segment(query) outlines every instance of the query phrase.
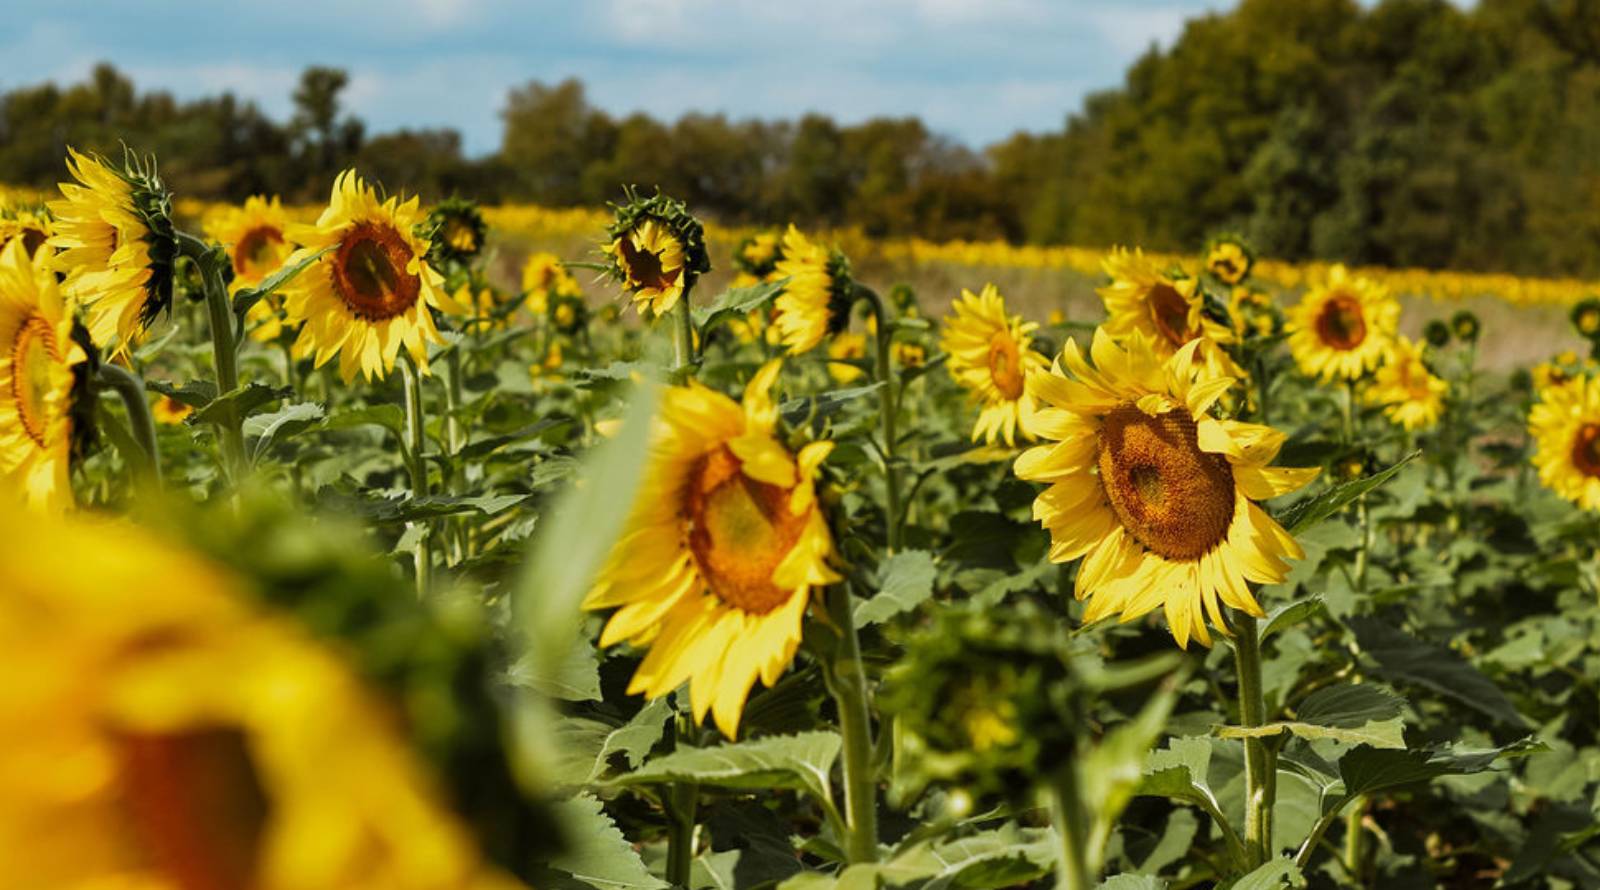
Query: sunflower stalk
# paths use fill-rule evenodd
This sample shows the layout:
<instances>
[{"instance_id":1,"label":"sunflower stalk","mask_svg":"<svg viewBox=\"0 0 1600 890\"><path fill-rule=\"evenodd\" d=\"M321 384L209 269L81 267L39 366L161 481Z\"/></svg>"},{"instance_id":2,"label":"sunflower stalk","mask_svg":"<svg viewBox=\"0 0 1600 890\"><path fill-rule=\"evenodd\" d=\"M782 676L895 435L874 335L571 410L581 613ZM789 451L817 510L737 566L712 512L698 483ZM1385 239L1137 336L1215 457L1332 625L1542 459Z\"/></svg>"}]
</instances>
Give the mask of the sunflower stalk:
<instances>
[{"instance_id":1,"label":"sunflower stalk","mask_svg":"<svg viewBox=\"0 0 1600 890\"><path fill-rule=\"evenodd\" d=\"M695 840L699 792L698 784L690 782L676 782L671 785L664 803L668 822L668 850L666 876L668 883L675 888L689 888L691 870L695 855ZM675 746L685 746L692 740L693 728L686 715L680 714L674 724Z\"/></svg>"},{"instance_id":2,"label":"sunflower stalk","mask_svg":"<svg viewBox=\"0 0 1600 890\"><path fill-rule=\"evenodd\" d=\"M1057 866L1057 890L1090 890L1094 885L1087 854L1088 822L1086 809L1079 790L1079 778L1076 763L1069 761L1054 778L1051 784L1052 819L1060 848Z\"/></svg>"},{"instance_id":3,"label":"sunflower stalk","mask_svg":"<svg viewBox=\"0 0 1600 890\"><path fill-rule=\"evenodd\" d=\"M137 478L152 484L157 491L161 488L162 480L155 427L147 399L143 380L130 371L118 365L106 363L100 365L96 377L98 383L114 391L124 404L132 434L141 450L139 455L125 455L130 465L136 468Z\"/></svg>"},{"instance_id":4,"label":"sunflower stalk","mask_svg":"<svg viewBox=\"0 0 1600 890\"><path fill-rule=\"evenodd\" d=\"M424 453L425 445L425 423L419 374L408 352L399 364L401 370L405 404L405 443L404 454L414 499L429 495L429 482ZM425 521L408 524L408 532L415 528L417 540L413 548L415 567L416 588L419 599L425 599L430 593L432 555L429 524Z\"/></svg>"},{"instance_id":5,"label":"sunflower stalk","mask_svg":"<svg viewBox=\"0 0 1600 890\"><path fill-rule=\"evenodd\" d=\"M689 299L689 291L686 289L673 308L674 357L673 370L686 376L692 373L692 367L695 360L694 347L694 332Z\"/></svg>"},{"instance_id":6,"label":"sunflower stalk","mask_svg":"<svg viewBox=\"0 0 1600 890\"><path fill-rule=\"evenodd\" d=\"M466 433L458 415L462 404L462 378L463 368L459 342L446 352L447 376L445 388L446 412L445 423L446 443L449 460L446 483L454 494L464 470L456 464L466 443ZM448 557L451 565L459 564L465 557L466 520L462 517L457 517L452 522L452 534L449 542L451 551Z\"/></svg>"},{"instance_id":7,"label":"sunflower stalk","mask_svg":"<svg viewBox=\"0 0 1600 890\"><path fill-rule=\"evenodd\" d=\"M880 384L880 412L886 495L887 500L885 517L887 550L892 554L900 549L903 514L901 499L899 471L896 455L898 402L891 371L892 331L893 320L888 314L883 300L873 289L857 284L858 297L868 302L874 315L876 332L875 377Z\"/></svg>"},{"instance_id":8,"label":"sunflower stalk","mask_svg":"<svg viewBox=\"0 0 1600 890\"><path fill-rule=\"evenodd\" d=\"M1267 739L1251 737L1244 740L1245 753L1246 811L1244 831L1244 844L1249 868L1254 869L1270 859L1273 851L1272 823L1275 800L1276 753ZM1238 687L1241 727L1250 728L1262 726L1266 720L1259 632L1257 618L1241 612L1234 612L1231 620L1238 673Z\"/></svg>"},{"instance_id":9,"label":"sunflower stalk","mask_svg":"<svg viewBox=\"0 0 1600 890\"><path fill-rule=\"evenodd\" d=\"M878 832L876 806L875 752L870 723L867 683L847 584L836 584L827 589L829 615L840 632L840 642L824 672L827 685L836 702L843 741L847 860L852 863L872 862L878 859Z\"/></svg>"},{"instance_id":10,"label":"sunflower stalk","mask_svg":"<svg viewBox=\"0 0 1600 890\"><path fill-rule=\"evenodd\" d=\"M223 271L229 261L223 251L186 232L178 232L177 236L180 251L194 262L201 271L212 343L218 398L233 393L239 386L237 365L238 353L236 318L231 305ZM234 404L224 404L218 424L218 438L225 469L231 482L237 486L248 470L242 426L243 419Z\"/></svg>"}]
</instances>

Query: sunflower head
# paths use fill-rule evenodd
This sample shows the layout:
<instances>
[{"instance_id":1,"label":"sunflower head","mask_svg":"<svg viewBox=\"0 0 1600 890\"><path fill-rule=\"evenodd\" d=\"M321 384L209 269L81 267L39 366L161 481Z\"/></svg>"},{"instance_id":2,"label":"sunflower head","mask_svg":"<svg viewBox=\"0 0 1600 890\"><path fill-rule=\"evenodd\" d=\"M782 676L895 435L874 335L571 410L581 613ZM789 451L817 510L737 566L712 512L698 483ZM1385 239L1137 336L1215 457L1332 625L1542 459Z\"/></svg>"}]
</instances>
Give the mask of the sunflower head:
<instances>
[{"instance_id":1,"label":"sunflower head","mask_svg":"<svg viewBox=\"0 0 1600 890\"><path fill-rule=\"evenodd\" d=\"M1202 340L1198 353L1202 361L1217 373L1239 376L1243 375L1224 348L1237 342L1236 334L1225 321L1225 309L1217 305L1215 318L1198 280L1178 268L1164 268L1138 250L1116 249L1103 260L1103 267L1112 282L1098 290L1108 314L1104 327L1109 335L1119 338L1138 333L1163 357L1169 356L1191 341Z\"/></svg>"},{"instance_id":2,"label":"sunflower head","mask_svg":"<svg viewBox=\"0 0 1600 890\"><path fill-rule=\"evenodd\" d=\"M572 297L581 296L582 290L576 279L566 267L557 255L547 252L532 252L523 265L521 281L524 298L523 307L536 316L546 315L551 297L563 296Z\"/></svg>"},{"instance_id":3,"label":"sunflower head","mask_svg":"<svg viewBox=\"0 0 1600 890\"><path fill-rule=\"evenodd\" d=\"M658 316L669 311L691 291L697 278L711 269L702 226L683 203L657 192L649 198L642 198L631 188L625 191L627 201L612 205L615 214L602 249L609 262L608 271L632 297L635 306Z\"/></svg>"},{"instance_id":4,"label":"sunflower head","mask_svg":"<svg viewBox=\"0 0 1600 890\"><path fill-rule=\"evenodd\" d=\"M896 364L903 368L920 368L926 365L927 357L927 349L921 342L905 340L896 340L893 344L892 355Z\"/></svg>"},{"instance_id":5,"label":"sunflower head","mask_svg":"<svg viewBox=\"0 0 1600 890\"><path fill-rule=\"evenodd\" d=\"M1206 270L1221 282L1230 287L1240 284L1249 274L1255 262L1255 253L1241 236L1233 234L1226 234L1213 237L1206 246Z\"/></svg>"},{"instance_id":6,"label":"sunflower head","mask_svg":"<svg viewBox=\"0 0 1600 890\"><path fill-rule=\"evenodd\" d=\"M734 263L739 272L756 281L764 280L772 274L781 256L781 233L776 230L751 233L741 240L734 250Z\"/></svg>"},{"instance_id":7,"label":"sunflower head","mask_svg":"<svg viewBox=\"0 0 1600 890\"><path fill-rule=\"evenodd\" d=\"M774 302L773 325L768 331L792 356L814 349L825 338L846 329L856 292L849 261L841 251L814 243L791 224L785 235L782 247L782 258L777 264L774 275L788 281Z\"/></svg>"},{"instance_id":8,"label":"sunflower head","mask_svg":"<svg viewBox=\"0 0 1600 890\"><path fill-rule=\"evenodd\" d=\"M888 301L901 318L921 318L920 306L915 289L909 284L902 282L894 285L888 290Z\"/></svg>"},{"instance_id":9,"label":"sunflower head","mask_svg":"<svg viewBox=\"0 0 1600 890\"><path fill-rule=\"evenodd\" d=\"M37 257L40 248L45 247L54 231L48 209L43 206L28 206L10 205L0 211L0 248L14 238L20 238L29 257Z\"/></svg>"},{"instance_id":10,"label":"sunflower head","mask_svg":"<svg viewBox=\"0 0 1600 890\"><path fill-rule=\"evenodd\" d=\"M1365 393L1367 402L1382 406L1386 416L1409 432L1415 432L1433 427L1442 415L1445 398L1449 390L1448 383L1433 373L1426 363L1423 348L1403 336L1396 336L1389 345L1383 364L1379 367Z\"/></svg>"},{"instance_id":11,"label":"sunflower head","mask_svg":"<svg viewBox=\"0 0 1600 890\"><path fill-rule=\"evenodd\" d=\"M952 306L952 315L946 318L940 346L949 357L948 368L952 376L981 407L972 434L973 441L1015 443L1018 433L1028 438L1027 424L1036 404L1026 385L1028 378L1045 370L1048 361L1033 348L1033 334L1038 324L1024 321L1020 315L1007 315L1003 298L991 283L978 294L965 290Z\"/></svg>"},{"instance_id":12,"label":"sunflower head","mask_svg":"<svg viewBox=\"0 0 1600 890\"><path fill-rule=\"evenodd\" d=\"M548 318L557 331L572 336L587 325L588 318L587 305L581 297L573 296L557 296L548 303Z\"/></svg>"},{"instance_id":13,"label":"sunflower head","mask_svg":"<svg viewBox=\"0 0 1600 890\"><path fill-rule=\"evenodd\" d=\"M452 197L434 206L423 223L423 230L428 233L429 249L427 260L437 268L444 268L451 264L465 264L481 253L487 234L487 224L476 202L458 197Z\"/></svg>"},{"instance_id":14,"label":"sunflower head","mask_svg":"<svg viewBox=\"0 0 1600 890\"><path fill-rule=\"evenodd\" d=\"M866 373L861 365L865 360L867 352L865 335L844 330L830 340L828 347L828 373L835 383L842 385L861 379Z\"/></svg>"},{"instance_id":15,"label":"sunflower head","mask_svg":"<svg viewBox=\"0 0 1600 890\"><path fill-rule=\"evenodd\" d=\"M1324 279L1310 289L1290 313L1288 328L1290 350L1302 371L1325 381L1358 379L1373 370L1381 361L1398 325L1400 306L1385 288L1373 280L1349 274L1343 265L1335 265Z\"/></svg>"},{"instance_id":16,"label":"sunflower head","mask_svg":"<svg viewBox=\"0 0 1600 890\"><path fill-rule=\"evenodd\" d=\"M1584 374L1543 388L1529 414L1528 429L1537 446L1532 459L1542 483L1559 495L1587 510L1600 511L1600 377Z\"/></svg>"},{"instance_id":17,"label":"sunflower head","mask_svg":"<svg viewBox=\"0 0 1600 890\"><path fill-rule=\"evenodd\" d=\"M1570 318L1574 326L1581 335L1591 340L1600 339L1600 298L1590 297L1581 301L1573 307Z\"/></svg>"},{"instance_id":18,"label":"sunflower head","mask_svg":"<svg viewBox=\"0 0 1600 890\"><path fill-rule=\"evenodd\" d=\"M1240 339L1247 341L1269 338L1282 331L1283 316L1272 297L1266 293L1249 287L1240 286L1231 289L1230 300L1230 314Z\"/></svg>"},{"instance_id":19,"label":"sunflower head","mask_svg":"<svg viewBox=\"0 0 1600 890\"><path fill-rule=\"evenodd\" d=\"M1424 340L1433 348L1440 349L1450 344L1452 334L1450 325L1441 319L1432 319L1424 326L1423 335Z\"/></svg>"},{"instance_id":20,"label":"sunflower head","mask_svg":"<svg viewBox=\"0 0 1600 890\"><path fill-rule=\"evenodd\" d=\"M228 255L232 272L231 288L235 290L258 285L268 276L278 270L293 248L287 239L289 221L278 197L250 196L242 206L230 208L205 220L205 227L208 237L222 245ZM264 312L275 316L275 311L270 308ZM204 293L198 288L192 288L193 292Z\"/></svg>"},{"instance_id":21,"label":"sunflower head","mask_svg":"<svg viewBox=\"0 0 1600 890\"><path fill-rule=\"evenodd\" d=\"M1464 343L1472 344L1478 340L1480 333L1480 321L1477 315L1469 310L1464 309L1455 313L1450 320L1450 326L1455 338Z\"/></svg>"},{"instance_id":22,"label":"sunflower head","mask_svg":"<svg viewBox=\"0 0 1600 890\"><path fill-rule=\"evenodd\" d=\"M1025 451L1014 465L1017 477L1050 484L1034 504L1034 514L1052 534L1051 559L1057 563L1081 558L1075 593L1088 601L1086 622L1117 614L1126 622L1161 607L1180 647L1192 638L1209 645L1208 623L1227 634L1222 604L1259 616L1262 612L1248 585L1278 583L1287 576L1286 558L1301 558L1301 547L1256 502L1293 491L1314 479L1318 470L1269 467L1286 437L1271 427L1213 418L1209 411L1235 379L1214 374L1197 360L1195 341L1162 360L1142 334L1125 338L1119 346L1103 328L1096 331L1088 359L1070 340L1053 371L1030 378L1030 389L1039 403L1031 428L1045 443Z\"/></svg>"},{"instance_id":23,"label":"sunflower head","mask_svg":"<svg viewBox=\"0 0 1600 890\"><path fill-rule=\"evenodd\" d=\"M170 195L161 181L153 156L142 158L126 149L122 165L114 165L97 155L86 155L69 148L68 168L76 182L59 185L64 198L49 205L56 224L48 242L57 253L51 262L65 277L64 288L83 306L94 341L101 344L116 341L118 351L126 351L171 303L177 250Z\"/></svg>"}]
</instances>

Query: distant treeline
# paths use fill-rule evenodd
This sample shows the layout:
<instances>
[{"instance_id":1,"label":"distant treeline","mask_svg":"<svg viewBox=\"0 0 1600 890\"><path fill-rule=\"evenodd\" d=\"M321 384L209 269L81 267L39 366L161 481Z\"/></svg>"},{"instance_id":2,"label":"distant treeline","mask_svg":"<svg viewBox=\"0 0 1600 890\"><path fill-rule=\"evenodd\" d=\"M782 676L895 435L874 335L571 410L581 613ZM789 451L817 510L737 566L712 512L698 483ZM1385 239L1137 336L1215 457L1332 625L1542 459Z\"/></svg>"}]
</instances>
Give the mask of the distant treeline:
<instances>
[{"instance_id":1,"label":"distant treeline","mask_svg":"<svg viewBox=\"0 0 1600 890\"><path fill-rule=\"evenodd\" d=\"M1367 8L1351 0L1244 0L1235 11L1193 19L1170 49L1149 51L1130 69L1124 87L1093 95L1055 131L1022 133L977 152L943 138L914 118L882 118L847 126L815 113L793 121L731 120L722 115L690 114L668 123L640 113L619 119L589 105L580 82L530 83L507 94L501 149L485 158L464 157L458 132L436 128L372 134L340 105L345 72L323 67L304 71L289 121L276 121L231 95L180 103L164 92L141 92L111 66L100 66L82 85L20 87L0 96L0 180L44 187L60 179L64 144L116 151L119 141L158 154L168 178L190 195L234 199L262 191L302 200L319 199L335 171L353 163L381 182L432 198L456 193L482 200L593 206L618 196L620 184L658 185L708 216L731 222L858 225L871 234L1088 244L1135 243L1158 249L1192 249L1212 233L1236 230L1276 257L1600 277L1600 0L1484 0L1466 11L1442 0L1387 0ZM1041 131L1056 109L1041 109Z\"/></svg>"}]
</instances>

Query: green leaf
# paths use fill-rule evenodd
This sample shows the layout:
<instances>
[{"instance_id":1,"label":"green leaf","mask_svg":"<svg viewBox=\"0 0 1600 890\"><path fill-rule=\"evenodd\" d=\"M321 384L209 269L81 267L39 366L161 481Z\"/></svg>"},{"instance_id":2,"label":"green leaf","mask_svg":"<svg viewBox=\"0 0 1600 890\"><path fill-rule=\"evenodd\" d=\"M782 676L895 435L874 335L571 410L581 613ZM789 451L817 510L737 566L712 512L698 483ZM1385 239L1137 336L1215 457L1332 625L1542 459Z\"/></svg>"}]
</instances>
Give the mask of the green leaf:
<instances>
[{"instance_id":1,"label":"green leaf","mask_svg":"<svg viewBox=\"0 0 1600 890\"><path fill-rule=\"evenodd\" d=\"M512 685L533 689L551 698L567 701L599 701L602 697L600 684L598 651L586 639L570 648L566 658L556 665L553 672L541 672L541 666L525 656L517 660L507 673L507 679Z\"/></svg>"},{"instance_id":2,"label":"green leaf","mask_svg":"<svg viewBox=\"0 0 1600 890\"><path fill-rule=\"evenodd\" d=\"M1125 874L1120 874L1108 878L1099 885L1097 890L1165 890L1168 886L1167 882L1161 878L1149 875Z\"/></svg>"},{"instance_id":3,"label":"green leaf","mask_svg":"<svg viewBox=\"0 0 1600 890\"><path fill-rule=\"evenodd\" d=\"M400 406L390 403L380 403L340 411L327 417L320 427L325 430L339 430L365 426L378 426L399 437L403 436L404 412Z\"/></svg>"},{"instance_id":4,"label":"green leaf","mask_svg":"<svg viewBox=\"0 0 1600 890\"><path fill-rule=\"evenodd\" d=\"M843 405L876 392L885 384L881 382L875 382L867 385L830 391L811 396L788 400L780 404L780 410L786 425L797 426L812 418L827 418L837 412Z\"/></svg>"},{"instance_id":5,"label":"green leaf","mask_svg":"<svg viewBox=\"0 0 1600 890\"><path fill-rule=\"evenodd\" d=\"M554 730L562 754L560 768L556 771L555 785L588 785L596 783L612 768L612 757L621 756L629 769L636 769L642 764L650 751L662 738L672 713L666 696L649 702L632 718L619 726L601 721L567 717Z\"/></svg>"},{"instance_id":6,"label":"green leaf","mask_svg":"<svg viewBox=\"0 0 1600 890\"><path fill-rule=\"evenodd\" d=\"M858 627L879 623L891 617L914 609L932 595L936 569L932 554L919 550L909 550L894 554L880 566L878 592L869 599L856 605L854 620Z\"/></svg>"},{"instance_id":7,"label":"green leaf","mask_svg":"<svg viewBox=\"0 0 1600 890\"><path fill-rule=\"evenodd\" d=\"M1167 679L1148 699L1135 717L1112 728L1100 741L1081 756L1081 762L1073 767L1079 770L1082 798L1090 808L1091 821L1087 844L1091 870L1098 873L1104 864L1100 858L1120 817L1143 783L1143 771L1152 747L1165 731L1167 721L1177 700L1177 691L1187 671ZM1160 668L1173 664L1167 659L1158 657L1149 661L1150 666Z\"/></svg>"},{"instance_id":8,"label":"green leaf","mask_svg":"<svg viewBox=\"0 0 1600 890\"><path fill-rule=\"evenodd\" d=\"M553 806L552 819L561 828L566 844L561 853L551 860L549 865L591 886L605 890L656 890L669 886L650 874L633 846L605 813L599 800L589 794L584 794Z\"/></svg>"},{"instance_id":9,"label":"green leaf","mask_svg":"<svg viewBox=\"0 0 1600 890\"><path fill-rule=\"evenodd\" d=\"M1398 717L1390 720L1374 721L1359 727L1343 728L1326 726L1296 721L1274 722L1255 727L1219 726L1215 731L1218 737L1232 739L1276 737L1286 732L1308 740L1331 740L1349 744L1365 744L1381 748L1404 748L1403 723Z\"/></svg>"},{"instance_id":10,"label":"green leaf","mask_svg":"<svg viewBox=\"0 0 1600 890\"><path fill-rule=\"evenodd\" d=\"M1325 608L1321 595L1313 595L1275 608L1268 613L1259 638L1264 641L1274 634L1290 628Z\"/></svg>"},{"instance_id":11,"label":"green leaf","mask_svg":"<svg viewBox=\"0 0 1600 890\"><path fill-rule=\"evenodd\" d=\"M764 790L784 788L807 791L820 799L830 799L829 775L841 748L841 736L832 732L810 732L788 736L776 736L703 748L682 748L666 756L649 761L643 767L615 779L615 784L626 785L689 782L736 790Z\"/></svg>"},{"instance_id":12,"label":"green leaf","mask_svg":"<svg viewBox=\"0 0 1600 890\"><path fill-rule=\"evenodd\" d=\"M1408 750L1382 750L1363 745L1353 749L1338 760L1339 771L1345 787L1344 799L1393 789L1431 780L1440 776L1472 774L1490 770L1501 757L1518 756L1543 750L1545 746L1530 736L1508 745L1496 748L1476 749L1451 746Z\"/></svg>"},{"instance_id":13,"label":"green leaf","mask_svg":"<svg viewBox=\"0 0 1600 890\"><path fill-rule=\"evenodd\" d=\"M1445 648L1420 640L1381 620L1369 617L1354 617L1348 623L1355 633L1361 650L1378 663L1378 673L1390 680L1415 684L1455 699L1491 717L1516 727L1526 726L1526 722L1503 692L1487 677L1461 656Z\"/></svg>"},{"instance_id":14,"label":"green leaf","mask_svg":"<svg viewBox=\"0 0 1600 890\"><path fill-rule=\"evenodd\" d=\"M489 495L467 496L434 495L417 498L408 496L389 497L350 492L333 489L322 489L316 498L320 507L356 515L371 521L381 523L410 522L466 513L493 516L528 499L529 495Z\"/></svg>"},{"instance_id":15,"label":"green leaf","mask_svg":"<svg viewBox=\"0 0 1600 890\"><path fill-rule=\"evenodd\" d=\"M1298 709L1298 720L1277 722L1251 728L1233 726L1219 727L1216 734L1224 738L1275 737L1287 732L1309 741L1326 739L1348 744L1365 744L1376 748L1405 749L1402 715L1404 700L1388 690L1368 684L1342 684L1321 689L1308 696Z\"/></svg>"},{"instance_id":16,"label":"green leaf","mask_svg":"<svg viewBox=\"0 0 1600 890\"><path fill-rule=\"evenodd\" d=\"M259 460L275 442L316 426L325 415L321 404L303 402L286 405L274 412L252 416L243 423L244 435L255 439L252 451L252 460Z\"/></svg>"},{"instance_id":17,"label":"green leaf","mask_svg":"<svg viewBox=\"0 0 1600 890\"><path fill-rule=\"evenodd\" d=\"M730 289L713 299L709 304L693 310L693 322L703 338L716 326L731 318L737 318L764 306L779 294L787 283L788 278L777 281L763 282L746 287Z\"/></svg>"},{"instance_id":18,"label":"green leaf","mask_svg":"<svg viewBox=\"0 0 1600 890\"><path fill-rule=\"evenodd\" d=\"M246 418L255 410L267 404L293 396L295 391L289 387L275 387L257 382L251 382L218 397L197 410L190 418L189 423L226 423L231 409L233 417Z\"/></svg>"},{"instance_id":19,"label":"green leaf","mask_svg":"<svg viewBox=\"0 0 1600 890\"><path fill-rule=\"evenodd\" d=\"M1136 796L1158 796L1192 804L1199 807L1224 829L1230 841L1230 849L1237 849L1237 835L1225 816L1215 794L1209 785L1209 771L1212 752L1212 741L1203 737L1184 737L1169 741L1167 747L1151 753L1142 778L1132 793Z\"/></svg>"},{"instance_id":20,"label":"green leaf","mask_svg":"<svg viewBox=\"0 0 1600 890\"><path fill-rule=\"evenodd\" d=\"M311 254L292 265L285 266L270 275L255 287L242 289L236 293L233 299L233 308L237 321L241 324L249 311L256 303L273 293L332 250L331 246Z\"/></svg>"},{"instance_id":21,"label":"green leaf","mask_svg":"<svg viewBox=\"0 0 1600 890\"><path fill-rule=\"evenodd\" d=\"M1013 822L1002 827L939 843L917 843L899 852L880 867L879 873L887 886L895 887L915 884L925 890L941 888L965 888L970 889L1011 887L1031 881L1050 873L1056 864L1056 847L1050 831L1020 828Z\"/></svg>"},{"instance_id":22,"label":"green leaf","mask_svg":"<svg viewBox=\"0 0 1600 890\"><path fill-rule=\"evenodd\" d=\"M1292 859L1286 858L1279 858L1264 864L1254 870L1230 883L1219 885L1219 890L1278 890L1283 887L1304 887L1306 883L1304 877Z\"/></svg>"},{"instance_id":23,"label":"green leaf","mask_svg":"<svg viewBox=\"0 0 1600 890\"><path fill-rule=\"evenodd\" d=\"M207 380L191 380L177 387L168 381L146 380L146 388L174 399L193 408L202 408L216 399L217 391L215 384Z\"/></svg>"},{"instance_id":24,"label":"green leaf","mask_svg":"<svg viewBox=\"0 0 1600 890\"><path fill-rule=\"evenodd\" d=\"M1370 476L1342 483L1313 496L1297 502L1277 516L1279 523L1291 534L1301 533L1342 509L1363 495L1381 486L1422 452L1414 451L1396 463Z\"/></svg>"}]
</instances>

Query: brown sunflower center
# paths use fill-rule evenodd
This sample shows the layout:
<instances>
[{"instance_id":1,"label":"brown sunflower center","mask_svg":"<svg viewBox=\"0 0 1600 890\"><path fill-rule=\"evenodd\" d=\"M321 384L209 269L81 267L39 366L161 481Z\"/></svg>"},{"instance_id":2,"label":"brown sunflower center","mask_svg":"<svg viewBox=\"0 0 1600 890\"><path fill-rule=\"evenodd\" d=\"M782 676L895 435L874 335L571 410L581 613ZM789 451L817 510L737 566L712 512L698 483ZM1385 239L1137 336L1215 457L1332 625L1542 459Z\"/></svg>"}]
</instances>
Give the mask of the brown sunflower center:
<instances>
[{"instance_id":1,"label":"brown sunflower center","mask_svg":"<svg viewBox=\"0 0 1600 890\"><path fill-rule=\"evenodd\" d=\"M419 275L406 271L414 254L399 231L387 223L362 222L356 224L344 235L334 255L332 277L334 289L356 316L372 322L384 321L406 312L416 304L420 291L421 280Z\"/></svg>"},{"instance_id":2,"label":"brown sunflower center","mask_svg":"<svg viewBox=\"0 0 1600 890\"><path fill-rule=\"evenodd\" d=\"M1195 560L1226 538L1236 505L1232 470L1225 457L1199 449L1196 424L1186 411L1178 408L1153 417L1130 405L1110 411L1103 420L1098 456L1101 482L1110 504L1127 532L1152 552L1171 560Z\"/></svg>"},{"instance_id":3,"label":"brown sunflower center","mask_svg":"<svg viewBox=\"0 0 1600 890\"><path fill-rule=\"evenodd\" d=\"M1007 331L999 331L991 340L987 356L987 362L994 385L1007 400L1016 400L1022 396L1024 389L1024 381L1018 347L1015 341Z\"/></svg>"},{"instance_id":4,"label":"brown sunflower center","mask_svg":"<svg viewBox=\"0 0 1600 890\"><path fill-rule=\"evenodd\" d=\"M790 490L751 479L742 472L740 460L725 446L699 459L691 468L685 506L689 546L701 574L718 598L748 614L767 614L788 600L792 591L778 588L771 580L774 572L802 536L810 513L792 514L789 509Z\"/></svg>"},{"instance_id":5,"label":"brown sunflower center","mask_svg":"<svg viewBox=\"0 0 1600 890\"><path fill-rule=\"evenodd\" d=\"M259 848L268 808L243 735L236 730L210 729L170 734L129 736L122 739L126 813L157 869L180 890L220 890L255 886Z\"/></svg>"},{"instance_id":6,"label":"brown sunflower center","mask_svg":"<svg viewBox=\"0 0 1600 890\"><path fill-rule=\"evenodd\" d=\"M1316 317L1315 328L1320 340L1326 345L1336 350L1345 351L1356 348L1366 339L1367 327L1360 301L1353 296L1343 293L1335 293L1326 299Z\"/></svg>"},{"instance_id":7,"label":"brown sunflower center","mask_svg":"<svg viewBox=\"0 0 1600 890\"><path fill-rule=\"evenodd\" d=\"M39 228L30 227L22 230L20 235L25 251L30 257L36 254L39 248L44 244L48 237L47 233Z\"/></svg>"},{"instance_id":8,"label":"brown sunflower center","mask_svg":"<svg viewBox=\"0 0 1600 890\"><path fill-rule=\"evenodd\" d=\"M629 237L622 237L617 243L622 265L631 284L638 288L654 288L660 290L668 290L677 280L681 270L675 269L670 271L664 270L659 253L637 248Z\"/></svg>"},{"instance_id":9,"label":"brown sunflower center","mask_svg":"<svg viewBox=\"0 0 1600 890\"><path fill-rule=\"evenodd\" d=\"M263 225L248 230L236 243L233 255L234 274L249 279L258 279L271 272L277 264L278 247L284 243L283 232L275 226Z\"/></svg>"},{"instance_id":10,"label":"brown sunflower center","mask_svg":"<svg viewBox=\"0 0 1600 890\"><path fill-rule=\"evenodd\" d=\"M1175 287L1164 282L1157 284L1150 289L1147 301L1152 322L1158 331L1174 346L1182 346L1195 337L1189 326L1189 303Z\"/></svg>"},{"instance_id":11,"label":"brown sunflower center","mask_svg":"<svg viewBox=\"0 0 1600 890\"><path fill-rule=\"evenodd\" d=\"M1581 473L1590 477L1600 477L1600 423L1588 423L1580 427L1575 436L1571 456L1574 467Z\"/></svg>"},{"instance_id":12,"label":"brown sunflower center","mask_svg":"<svg viewBox=\"0 0 1600 890\"><path fill-rule=\"evenodd\" d=\"M46 445L47 423L45 405L51 387L50 376L52 362L61 360L53 330L45 318L36 314L29 317L19 329L12 344L12 384L13 396L21 426L28 436L42 448Z\"/></svg>"}]
</instances>

